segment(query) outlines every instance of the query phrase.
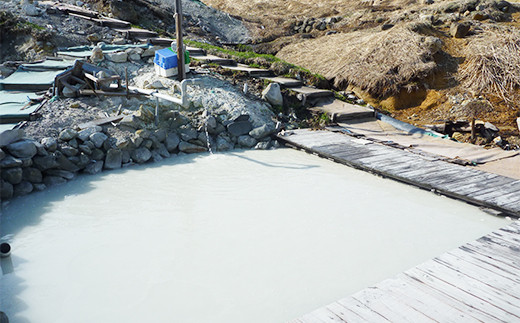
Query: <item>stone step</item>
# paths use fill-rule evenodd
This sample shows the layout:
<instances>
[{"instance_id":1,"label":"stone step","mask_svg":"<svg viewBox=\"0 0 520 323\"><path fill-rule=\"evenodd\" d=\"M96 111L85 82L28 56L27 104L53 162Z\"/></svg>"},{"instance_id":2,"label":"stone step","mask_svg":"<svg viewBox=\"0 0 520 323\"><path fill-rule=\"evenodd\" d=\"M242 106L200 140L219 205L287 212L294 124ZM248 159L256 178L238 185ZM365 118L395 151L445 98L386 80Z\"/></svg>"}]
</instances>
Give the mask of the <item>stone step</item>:
<instances>
[{"instance_id":1,"label":"stone step","mask_svg":"<svg viewBox=\"0 0 520 323\"><path fill-rule=\"evenodd\" d=\"M369 108L344 102L340 100L332 98L323 98L309 110L319 114L326 113L330 117L331 121L336 122L341 122L350 120L359 119L375 118L375 114L373 110Z\"/></svg>"},{"instance_id":2,"label":"stone step","mask_svg":"<svg viewBox=\"0 0 520 323\"><path fill-rule=\"evenodd\" d=\"M157 37L158 33L144 29L134 28L125 29L119 28L114 28L114 30L126 35L127 38L152 38Z\"/></svg>"},{"instance_id":3,"label":"stone step","mask_svg":"<svg viewBox=\"0 0 520 323\"><path fill-rule=\"evenodd\" d=\"M313 98L326 97L333 96L333 92L328 90L319 89L311 87L305 86L300 86L298 87L291 87L290 90L303 95L308 98Z\"/></svg>"},{"instance_id":4,"label":"stone step","mask_svg":"<svg viewBox=\"0 0 520 323\"><path fill-rule=\"evenodd\" d=\"M303 85L303 82L300 81L295 79L282 77L261 77L261 79L264 79L274 83L278 83L282 87L288 88L299 87Z\"/></svg>"},{"instance_id":5,"label":"stone step","mask_svg":"<svg viewBox=\"0 0 520 323\"><path fill-rule=\"evenodd\" d=\"M231 59L222 58L217 56L211 55L192 55L191 57L192 59L200 61L207 64L213 63L214 64L230 66L236 66L237 64L235 60Z\"/></svg>"},{"instance_id":6,"label":"stone step","mask_svg":"<svg viewBox=\"0 0 520 323\"><path fill-rule=\"evenodd\" d=\"M247 72L250 76L255 77L264 76L268 76L272 75L272 71L266 69L250 67L248 65L242 64L237 64L236 66L222 65L223 68L232 70L236 71L240 71Z\"/></svg>"},{"instance_id":7,"label":"stone step","mask_svg":"<svg viewBox=\"0 0 520 323\"><path fill-rule=\"evenodd\" d=\"M104 27L130 29L131 27L131 23L122 20L111 18L105 17L103 17L99 19L99 24Z\"/></svg>"}]
</instances>

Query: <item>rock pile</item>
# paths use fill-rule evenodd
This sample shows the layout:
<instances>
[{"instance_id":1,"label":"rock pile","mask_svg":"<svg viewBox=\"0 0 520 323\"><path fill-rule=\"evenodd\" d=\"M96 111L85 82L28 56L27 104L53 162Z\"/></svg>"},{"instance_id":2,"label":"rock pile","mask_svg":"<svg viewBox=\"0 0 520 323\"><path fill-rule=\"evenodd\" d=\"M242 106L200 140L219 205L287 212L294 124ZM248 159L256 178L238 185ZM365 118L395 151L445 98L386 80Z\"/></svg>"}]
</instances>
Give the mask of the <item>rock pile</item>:
<instances>
[{"instance_id":1,"label":"rock pile","mask_svg":"<svg viewBox=\"0 0 520 323\"><path fill-rule=\"evenodd\" d=\"M37 191L43 190L50 186L61 184L76 177L79 173L96 174L105 169L110 170L137 164L160 161L176 154L207 152L209 147L217 151L224 151L236 148L268 149L279 145L271 137L278 129L272 124L267 124L254 128L247 114L230 120L223 115L214 116L206 115L199 119L191 120L171 110L167 123L170 127L154 129L132 129L137 124L130 122L122 122L120 126L134 130L125 132L128 137L112 137L107 130L99 126L91 127L82 130L66 128L60 132L58 138L46 137L38 141L24 137L25 133L19 129L3 132L0 142L0 195L3 200Z\"/></svg>"},{"instance_id":2,"label":"rock pile","mask_svg":"<svg viewBox=\"0 0 520 323\"><path fill-rule=\"evenodd\" d=\"M314 30L324 31L324 30L332 28L335 23L341 20L341 17L328 17L326 18L319 18L321 19L314 18L310 18L303 20L297 21L293 29L296 33L309 33Z\"/></svg>"}]
</instances>

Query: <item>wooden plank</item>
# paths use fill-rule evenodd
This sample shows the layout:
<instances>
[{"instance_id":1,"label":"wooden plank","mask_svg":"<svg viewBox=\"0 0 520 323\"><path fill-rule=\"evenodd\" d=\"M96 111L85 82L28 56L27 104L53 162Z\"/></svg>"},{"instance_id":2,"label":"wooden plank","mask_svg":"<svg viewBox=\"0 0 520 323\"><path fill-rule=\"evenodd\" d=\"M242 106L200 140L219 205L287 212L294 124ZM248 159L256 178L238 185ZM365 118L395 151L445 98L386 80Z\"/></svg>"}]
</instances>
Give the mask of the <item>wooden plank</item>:
<instances>
[{"instance_id":1,"label":"wooden plank","mask_svg":"<svg viewBox=\"0 0 520 323\"><path fill-rule=\"evenodd\" d=\"M344 307L340 304L336 302L333 303L326 306L326 308L332 312L344 321L347 322L367 322L366 318L363 317L362 314L357 313L350 310Z\"/></svg>"},{"instance_id":2,"label":"wooden plank","mask_svg":"<svg viewBox=\"0 0 520 323\"><path fill-rule=\"evenodd\" d=\"M431 321L431 319L407 304L396 298L391 294L379 289L377 286L375 287L365 289L351 296L352 297L387 319L393 322L418 322Z\"/></svg>"},{"instance_id":3,"label":"wooden plank","mask_svg":"<svg viewBox=\"0 0 520 323\"><path fill-rule=\"evenodd\" d=\"M386 280L376 285L380 288L383 289L388 293L405 302L418 311L422 312L427 317L437 322L452 323L457 323L462 321L466 322L474 319L463 312L442 301L406 282L404 279L396 278L397 279Z\"/></svg>"},{"instance_id":4,"label":"wooden plank","mask_svg":"<svg viewBox=\"0 0 520 323\"><path fill-rule=\"evenodd\" d=\"M348 310L357 314L363 318L365 322L390 322L388 319L378 313L367 307L363 304L351 298L345 298L336 302Z\"/></svg>"},{"instance_id":5,"label":"wooden plank","mask_svg":"<svg viewBox=\"0 0 520 323\"><path fill-rule=\"evenodd\" d=\"M124 116L122 115L117 115L119 116L114 116L106 118L94 120L86 123L81 124L78 126L80 129L84 129L92 127L99 126L109 123L113 122L117 122L123 119Z\"/></svg>"},{"instance_id":6,"label":"wooden plank","mask_svg":"<svg viewBox=\"0 0 520 323\"><path fill-rule=\"evenodd\" d=\"M413 268L405 272L404 274L410 278L408 281L415 286L422 289L456 308L463 311L474 318L483 322L502 322L501 318L503 314L503 312L496 308L489 308L488 303L469 294L455 287L445 283L430 275L415 268Z\"/></svg>"},{"instance_id":7,"label":"wooden plank","mask_svg":"<svg viewBox=\"0 0 520 323\"><path fill-rule=\"evenodd\" d=\"M501 319L500 312L505 312L508 316L512 317L516 320L520 320L520 308L518 299L510 295L495 287L490 286L480 281L465 274L456 271L433 260L426 262L415 268L421 271L432 276L446 284L453 286L468 294L485 302L487 307L491 306L500 310L497 313L497 317Z\"/></svg>"},{"instance_id":8,"label":"wooden plank","mask_svg":"<svg viewBox=\"0 0 520 323\"><path fill-rule=\"evenodd\" d=\"M516 282L501 275L497 275L495 270L489 267L479 266L448 253L446 253L439 257L434 259L434 261L462 274L466 275L492 287L500 289L505 293L518 300L514 302L520 303L520 282ZM518 288L510 288L516 286Z\"/></svg>"}]
</instances>

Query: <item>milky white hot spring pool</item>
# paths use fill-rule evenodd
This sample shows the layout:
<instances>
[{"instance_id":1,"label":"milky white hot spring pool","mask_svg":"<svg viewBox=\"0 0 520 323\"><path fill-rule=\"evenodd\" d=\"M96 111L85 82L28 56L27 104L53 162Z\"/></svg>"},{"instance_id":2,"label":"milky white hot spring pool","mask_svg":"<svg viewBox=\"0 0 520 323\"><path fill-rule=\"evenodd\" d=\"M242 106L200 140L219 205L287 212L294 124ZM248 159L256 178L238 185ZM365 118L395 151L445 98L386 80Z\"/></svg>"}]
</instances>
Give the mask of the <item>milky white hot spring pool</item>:
<instances>
[{"instance_id":1,"label":"milky white hot spring pool","mask_svg":"<svg viewBox=\"0 0 520 323\"><path fill-rule=\"evenodd\" d=\"M1 218L0 237L12 245L11 257L2 261L3 272L0 282L0 306L13 322L90 322L285 322L378 282L507 224L506 220L487 215L475 207L293 150L281 149L274 151L242 151L212 156L206 155L176 157L157 164L128 168L92 176L83 176L64 185L12 201L4 210Z\"/></svg>"}]
</instances>

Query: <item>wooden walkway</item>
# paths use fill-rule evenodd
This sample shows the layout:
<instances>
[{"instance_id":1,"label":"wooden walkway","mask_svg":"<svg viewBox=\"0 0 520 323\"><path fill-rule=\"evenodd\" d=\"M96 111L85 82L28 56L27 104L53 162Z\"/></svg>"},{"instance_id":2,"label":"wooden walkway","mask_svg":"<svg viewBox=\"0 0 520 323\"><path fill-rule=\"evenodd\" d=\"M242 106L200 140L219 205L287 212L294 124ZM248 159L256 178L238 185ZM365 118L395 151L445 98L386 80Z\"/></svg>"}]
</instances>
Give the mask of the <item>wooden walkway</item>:
<instances>
[{"instance_id":1,"label":"wooden walkway","mask_svg":"<svg viewBox=\"0 0 520 323\"><path fill-rule=\"evenodd\" d=\"M321 308L293 321L293 323L314 322L484 322L520 322L520 222L515 222L508 226L422 264L399 275Z\"/></svg>"},{"instance_id":2,"label":"wooden walkway","mask_svg":"<svg viewBox=\"0 0 520 323\"><path fill-rule=\"evenodd\" d=\"M407 150L397 145L387 145L368 140L360 139L341 133L323 130L317 131L303 129L288 132L278 136L279 139L290 145L338 162L435 192L480 206L493 209L515 217L520 217L520 180L480 171L467 167L448 162L439 156L425 154L421 155Z\"/></svg>"}]
</instances>

